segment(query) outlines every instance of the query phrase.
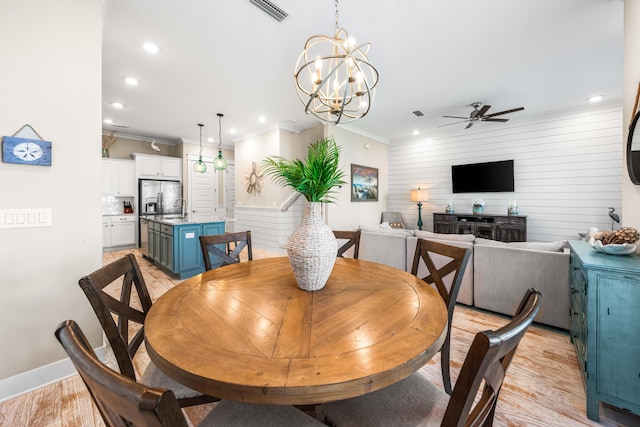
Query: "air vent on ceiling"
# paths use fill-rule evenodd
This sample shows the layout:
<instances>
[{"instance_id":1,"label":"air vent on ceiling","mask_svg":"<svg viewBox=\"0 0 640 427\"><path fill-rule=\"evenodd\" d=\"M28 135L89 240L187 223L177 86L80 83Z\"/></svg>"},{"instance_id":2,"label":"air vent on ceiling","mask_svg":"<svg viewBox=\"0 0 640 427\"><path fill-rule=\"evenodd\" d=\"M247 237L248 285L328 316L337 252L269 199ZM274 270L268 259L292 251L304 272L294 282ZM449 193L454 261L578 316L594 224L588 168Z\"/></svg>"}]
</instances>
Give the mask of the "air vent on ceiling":
<instances>
[{"instance_id":1,"label":"air vent on ceiling","mask_svg":"<svg viewBox=\"0 0 640 427\"><path fill-rule=\"evenodd\" d=\"M419 110L415 110L417 111L413 111L413 114L418 117L420 117L424 116L424 113Z\"/></svg>"},{"instance_id":2,"label":"air vent on ceiling","mask_svg":"<svg viewBox=\"0 0 640 427\"><path fill-rule=\"evenodd\" d=\"M250 0L250 3L254 5L266 13L273 18L280 22L289 15L280 8L268 0Z\"/></svg>"},{"instance_id":3,"label":"air vent on ceiling","mask_svg":"<svg viewBox=\"0 0 640 427\"><path fill-rule=\"evenodd\" d=\"M124 125L112 123L111 126L122 128L129 128L129 126L128 125Z\"/></svg>"}]
</instances>

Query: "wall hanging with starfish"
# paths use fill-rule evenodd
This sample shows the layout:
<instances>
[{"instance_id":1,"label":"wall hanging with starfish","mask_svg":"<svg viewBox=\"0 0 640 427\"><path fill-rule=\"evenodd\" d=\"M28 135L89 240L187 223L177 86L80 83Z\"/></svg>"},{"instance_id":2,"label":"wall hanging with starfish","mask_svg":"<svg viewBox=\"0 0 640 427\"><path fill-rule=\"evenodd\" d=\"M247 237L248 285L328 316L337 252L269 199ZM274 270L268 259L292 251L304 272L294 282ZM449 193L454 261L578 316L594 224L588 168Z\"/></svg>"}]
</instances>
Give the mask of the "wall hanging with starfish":
<instances>
[{"instance_id":1,"label":"wall hanging with starfish","mask_svg":"<svg viewBox=\"0 0 640 427\"><path fill-rule=\"evenodd\" d=\"M251 195L256 195L261 192L262 178L263 180L264 173L255 161L253 160L251 170L245 176L247 183L247 193Z\"/></svg>"}]
</instances>

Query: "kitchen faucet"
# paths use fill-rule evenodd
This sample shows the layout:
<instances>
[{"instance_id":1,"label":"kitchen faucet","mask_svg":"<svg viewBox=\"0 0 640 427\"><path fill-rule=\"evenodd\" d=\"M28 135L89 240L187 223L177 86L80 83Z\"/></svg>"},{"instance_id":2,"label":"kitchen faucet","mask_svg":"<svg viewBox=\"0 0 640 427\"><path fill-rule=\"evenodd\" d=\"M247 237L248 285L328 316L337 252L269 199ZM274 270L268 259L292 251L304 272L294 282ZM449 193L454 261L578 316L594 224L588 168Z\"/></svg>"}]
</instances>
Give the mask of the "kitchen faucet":
<instances>
[{"instance_id":1,"label":"kitchen faucet","mask_svg":"<svg viewBox=\"0 0 640 427\"><path fill-rule=\"evenodd\" d=\"M181 210L181 218L184 219L186 214L185 215L186 201L184 198L179 198L175 201L174 206L175 207L176 207L180 206Z\"/></svg>"}]
</instances>

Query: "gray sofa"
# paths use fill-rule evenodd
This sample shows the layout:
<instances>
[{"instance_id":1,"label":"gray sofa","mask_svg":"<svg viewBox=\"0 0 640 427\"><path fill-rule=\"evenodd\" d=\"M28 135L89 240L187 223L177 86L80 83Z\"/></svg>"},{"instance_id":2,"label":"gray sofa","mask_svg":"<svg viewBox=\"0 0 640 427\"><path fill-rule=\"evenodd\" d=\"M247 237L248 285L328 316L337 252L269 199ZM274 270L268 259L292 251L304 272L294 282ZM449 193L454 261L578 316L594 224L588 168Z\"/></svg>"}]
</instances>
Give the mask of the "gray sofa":
<instances>
[{"instance_id":1,"label":"gray sofa","mask_svg":"<svg viewBox=\"0 0 640 427\"><path fill-rule=\"evenodd\" d=\"M534 287L542 292L543 300L540 310L536 318L537 322L569 330L570 287L569 283L570 255L563 242L502 243L484 239L477 239L474 243L475 270L474 275L474 306L481 308L510 315L514 313L520 300L528 288Z\"/></svg>"},{"instance_id":2,"label":"gray sofa","mask_svg":"<svg viewBox=\"0 0 640 427\"><path fill-rule=\"evenodd\" d=\"M440 234L416 230L393 229L375 226L360 226L361 236L359 258L388 265L410 272L412 265L417 239L423 238L461 247L472 248L472 255L466 268L457 302L487 310L512 316L525 291L530 287L534 287L543 293L543 304L536 318L536 322L564 329L569 329L570 290L569 283L569 255L565 242L521 242L507 243L477 238L471 235L460 235ZM422 266L417 275L423 277L426 273L426 267Z\"/></svg>"}]
</instances>

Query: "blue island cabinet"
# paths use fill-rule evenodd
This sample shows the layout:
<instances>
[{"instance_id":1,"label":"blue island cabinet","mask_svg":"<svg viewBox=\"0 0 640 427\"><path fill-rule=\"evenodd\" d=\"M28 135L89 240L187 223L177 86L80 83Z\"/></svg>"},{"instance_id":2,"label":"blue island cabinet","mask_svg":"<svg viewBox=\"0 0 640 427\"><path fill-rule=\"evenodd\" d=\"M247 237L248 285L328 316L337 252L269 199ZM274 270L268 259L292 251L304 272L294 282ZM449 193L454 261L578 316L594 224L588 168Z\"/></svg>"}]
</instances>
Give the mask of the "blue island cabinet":
<instances>
[{"instance_id":1,"label":"blue island cabinet","mask_svg":"<svg viewBox=\"0 0 640 427\"><path fill-rule=\"evenodd\" d=\"M640 414L640 257L636 255L618 256L605 254L594 251L587 242L570 242L571 254L571 311L571 341L573 342L586 391L587 417L598 422L599 416L599 402L601 401L636 414Z\"/></svg>"},{"instance_id":2,"label":"blue island cabinet","mask_svg":"<svg viewBox=\"0 0 640 427\"><path fill-rule=\"evenodd\" d=\"M149 253L148 258L152 260L158 265L182 279L188 278L204 271L204 265L199 240L200 235L208 235L221 234L225 232L225 222L191 223L186 222L170 223L168 221L154 220L149 219Z\"/></svg>"},{"instance_id":3,"label":"blue island cabinet","mask_svg":"<svg viewBox=\"0 0 640 427\"><path fill-rule=\"evenodd\" d=\"M218 222L214 223L190 224L174 225L174 267L173 272L182 279L190 277L200 273L204 271L204 264L199 239L200 235L208 235L221 234L225 232L225 226L224 222Z\"/></svg>"}]
</instances>

